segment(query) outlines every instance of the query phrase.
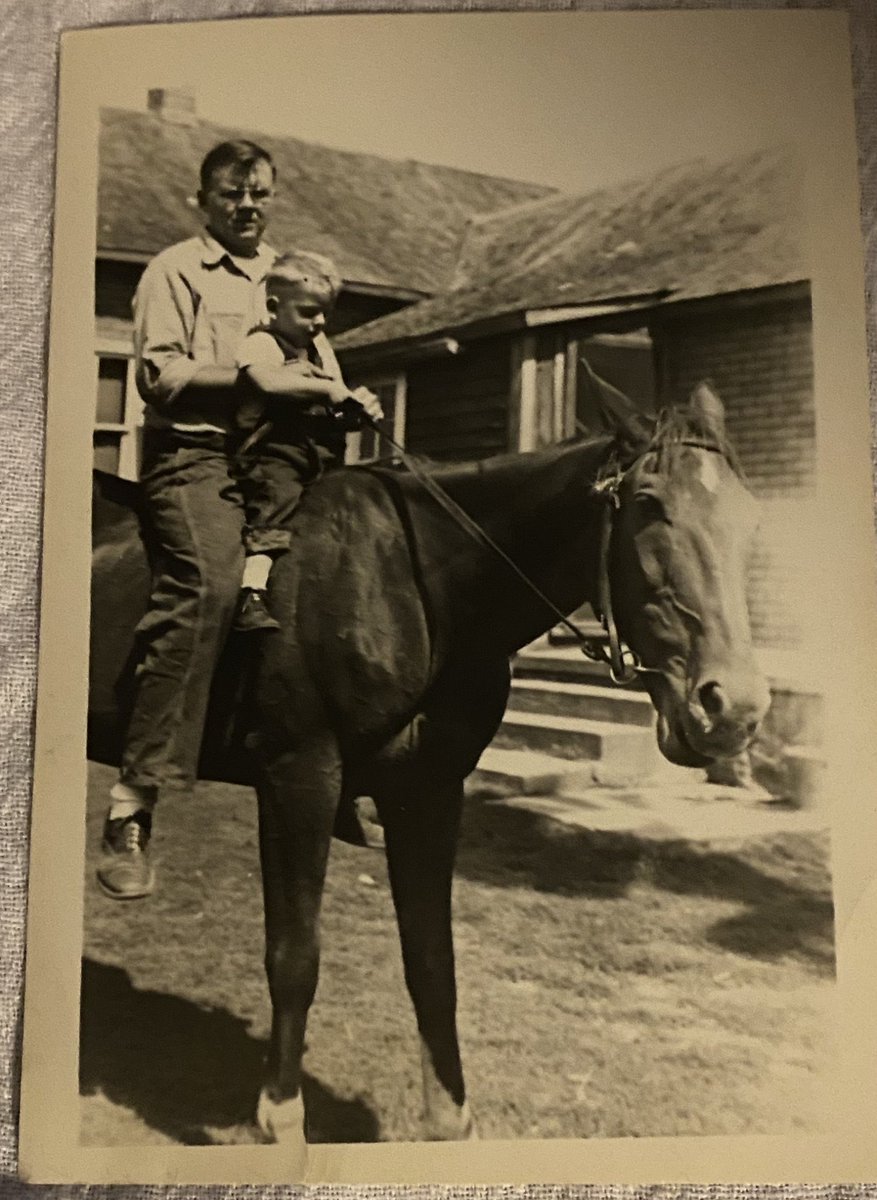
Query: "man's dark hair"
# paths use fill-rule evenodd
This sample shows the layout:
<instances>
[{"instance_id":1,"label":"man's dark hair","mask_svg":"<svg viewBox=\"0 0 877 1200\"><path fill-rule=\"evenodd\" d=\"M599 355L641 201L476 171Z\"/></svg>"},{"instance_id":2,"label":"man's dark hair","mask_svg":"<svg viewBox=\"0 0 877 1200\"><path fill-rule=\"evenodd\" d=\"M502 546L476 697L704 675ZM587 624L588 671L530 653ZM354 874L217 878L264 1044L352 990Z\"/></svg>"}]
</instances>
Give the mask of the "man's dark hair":
<instances>
[{"instance_id":1,"label":"man's dark hair","mask_svg":"<svg viewBox=\"0 0 877 1200\"><path fill-rule=\"evenodd\" d=\"M260 160L265 162L272 168L272 176L276 178L276 168L269 152L252 141L244 140L234 140L219 143L207 153L200 167L200 187L203 192L209 188L214 172L230 166L238 167L242 173L248 173Z\"/></svg>"}]
</instances>

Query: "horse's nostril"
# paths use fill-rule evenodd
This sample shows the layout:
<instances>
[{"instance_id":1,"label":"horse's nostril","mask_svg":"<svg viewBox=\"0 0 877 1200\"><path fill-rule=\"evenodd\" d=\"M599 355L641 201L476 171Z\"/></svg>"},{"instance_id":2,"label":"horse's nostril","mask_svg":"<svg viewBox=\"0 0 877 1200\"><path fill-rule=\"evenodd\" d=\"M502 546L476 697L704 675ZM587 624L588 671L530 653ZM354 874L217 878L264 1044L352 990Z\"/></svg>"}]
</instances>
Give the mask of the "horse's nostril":
<instances>
[{"instance_id":1,"label":"horse's nostril","mask_svg":"<svg viewBox=\"0 0 877 1200\"><path fill-rule=\"evenodd\" d=\"M702 685L698 690L701 704L705 712L711 717L715 717L721 714L724 707L721 686L715 681L711 681Z\"/></svg>"},{"instance_id":2,"label":"horse's nostril","mask_svg":"<svg viewBox=\"0 0 877 1200\"><path fill-rule=\"evenodd\" d=\"M759 721L751 721L746 727L747 733L751 736L757 732L759 725Z\"/></svg>"}]
</instances>

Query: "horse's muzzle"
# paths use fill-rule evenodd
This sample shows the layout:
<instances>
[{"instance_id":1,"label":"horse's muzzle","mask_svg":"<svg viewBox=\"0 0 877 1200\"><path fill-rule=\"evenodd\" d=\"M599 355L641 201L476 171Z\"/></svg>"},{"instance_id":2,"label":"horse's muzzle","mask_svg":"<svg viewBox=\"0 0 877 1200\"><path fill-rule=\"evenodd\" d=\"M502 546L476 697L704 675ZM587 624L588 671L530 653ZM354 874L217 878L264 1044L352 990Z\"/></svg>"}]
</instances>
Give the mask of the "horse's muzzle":
<instances>
[{"instance_id":1,"label":"horse's muzzle","mask_svg":"<svg viewBox=\"0 0 877 1200\"><path fill-rule=\"evenodd\" d=\"M706 757L730 757L743 751L751 744L770 705L770 693L766 682L757 671L725 673L706 672L690 691L684 721L685 737L693 749Z\"/></svg>"}]
</instances>

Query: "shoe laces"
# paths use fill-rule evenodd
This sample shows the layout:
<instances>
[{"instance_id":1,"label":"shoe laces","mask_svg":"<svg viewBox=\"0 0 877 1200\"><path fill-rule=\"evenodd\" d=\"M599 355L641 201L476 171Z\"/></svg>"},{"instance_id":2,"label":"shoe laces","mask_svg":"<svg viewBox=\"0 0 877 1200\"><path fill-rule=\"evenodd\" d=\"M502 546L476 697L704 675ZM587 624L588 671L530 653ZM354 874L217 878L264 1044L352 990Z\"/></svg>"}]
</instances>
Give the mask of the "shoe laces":
<instances>
[{"instance_id":1,"label":"shoe laces","mask_svg":"<svg viewBox=\"0 0 877 1200\"><path fill-rule=\"evenodd\" d=\"M121 838L125 851L132 853L138 853L144 850L147 840L146 833L139 821L132 817L126 822L121 831Z\"/></svg>"},{"instance_id":2,"label":"shoe laces","mask_svg":"<svg viewBox=\"0 0 877 1200\"><path fill-rule=\"evenodd\" d=\"M133 852L143 850L144 842L143 830L137 821L128 821L122 833L122 841L124 841L126 850Z\"/></svg>"}]
</instances>

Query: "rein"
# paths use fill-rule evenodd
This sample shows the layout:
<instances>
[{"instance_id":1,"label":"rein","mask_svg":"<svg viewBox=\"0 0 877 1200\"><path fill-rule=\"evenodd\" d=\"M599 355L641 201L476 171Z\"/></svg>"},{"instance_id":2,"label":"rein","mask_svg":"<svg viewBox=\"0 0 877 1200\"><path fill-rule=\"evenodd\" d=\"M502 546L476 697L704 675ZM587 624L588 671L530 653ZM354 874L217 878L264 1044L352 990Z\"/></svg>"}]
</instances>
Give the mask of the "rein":
<instances>
[{"instance_id":1,"label":"rein","mask_svg":"<svg viewBox=\"0 0 877 1200\"><path fill-rule=\"evenodd\" d=\"M618 685L629 685L642 673L651 669L642 666L637 655L621 641L614 617L609 570L609 560L614 515L620 508L619 488L625 473L621 471L593 485L592 494L605 501L601 523L598 575L598 617L608 638L608 648L599 640L587 637L521 569L514 561L405 449L380 427L377 421L364 412L357 414L361 422L371 428L379 438L394 450L408 471L461 528L475 540L487 547L503 561L523 584L550 610L560 624L572 634L581 653L590 660L608 665L612 681ZM722 453L716 444L692 438L679 440L678 444Z\"/></svg>"}]
</instances>

